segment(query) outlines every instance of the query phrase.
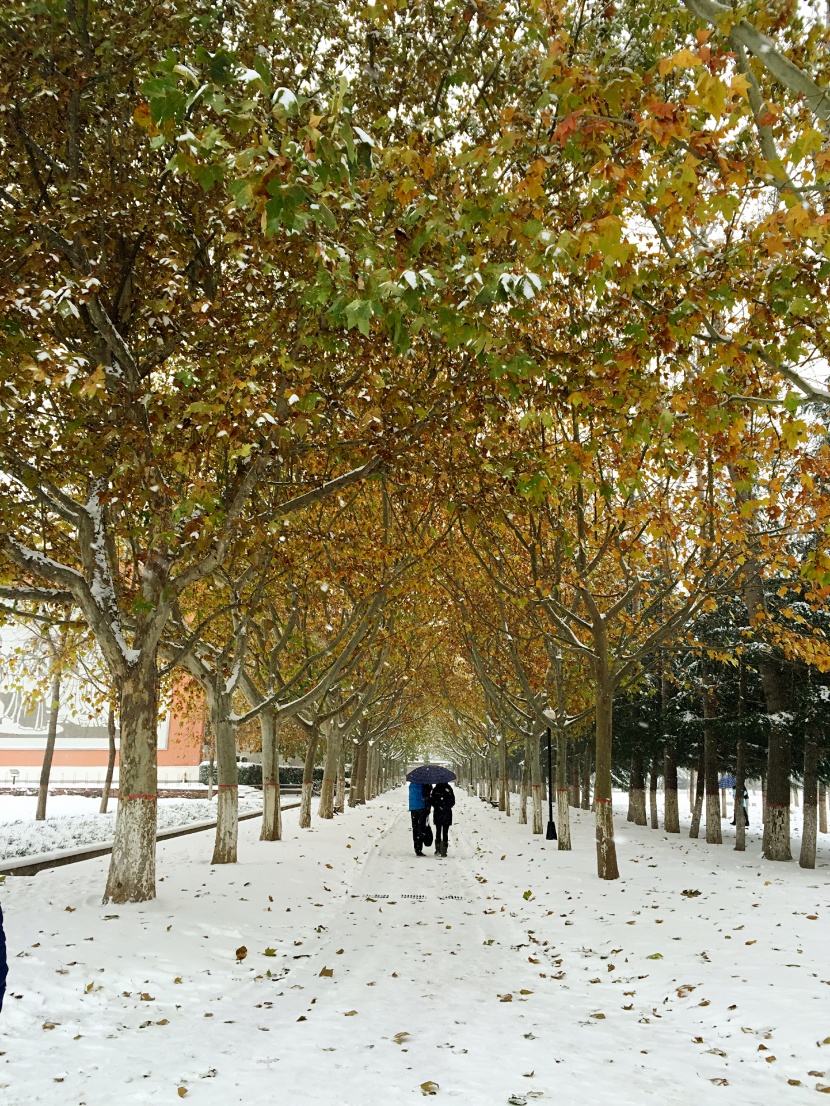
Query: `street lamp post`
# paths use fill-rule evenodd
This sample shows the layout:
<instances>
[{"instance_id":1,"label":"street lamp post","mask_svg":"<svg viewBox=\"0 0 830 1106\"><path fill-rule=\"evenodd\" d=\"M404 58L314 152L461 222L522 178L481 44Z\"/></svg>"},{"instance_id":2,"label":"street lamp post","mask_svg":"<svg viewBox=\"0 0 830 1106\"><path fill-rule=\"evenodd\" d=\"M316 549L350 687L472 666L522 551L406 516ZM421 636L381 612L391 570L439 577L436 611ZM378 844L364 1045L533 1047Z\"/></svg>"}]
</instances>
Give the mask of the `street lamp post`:
<instances>
[{"instance_id":1,"label":"street lamp post","mask_svg":"<svg viewBox=\"0 0 830 1106\"><path fill-rule=\"evenodd\" d=\"M557 833L553 818L552 755L551 727L547 727L548 774L548 798L549 816L546 833L546 840L557 840Z\"/></svg>"}]
</instances>

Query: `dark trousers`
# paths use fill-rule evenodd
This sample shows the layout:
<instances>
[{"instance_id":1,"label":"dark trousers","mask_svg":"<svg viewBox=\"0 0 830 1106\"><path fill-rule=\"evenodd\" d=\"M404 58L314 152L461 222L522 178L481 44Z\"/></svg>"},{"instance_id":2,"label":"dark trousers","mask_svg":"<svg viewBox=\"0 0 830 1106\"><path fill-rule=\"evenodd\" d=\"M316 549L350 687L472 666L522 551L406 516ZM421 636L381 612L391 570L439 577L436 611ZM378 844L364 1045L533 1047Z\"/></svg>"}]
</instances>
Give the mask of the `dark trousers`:
<instances>
[{"instance_id":1,"label":"dark trousers","mask_svg":"<svg viewBox=\"0 0 830 1106\"><path fill-rule=\"evenodd\" d=\"M421 853L423 846L423 839L427 812L425 808L420 810L410 810L414 848L416 853Z\"/></svg>"},{"instance_id":2,"label":"dark trousers","mask_svg":"<svg viewBox=\"0 0 830 1106\"><path fill-rule=\"evenodd\" d=\"M440 844L447 845L448 843L448 825L441 825L435 824L435 844L437 848Z\"/></svg>"}]
</instances>

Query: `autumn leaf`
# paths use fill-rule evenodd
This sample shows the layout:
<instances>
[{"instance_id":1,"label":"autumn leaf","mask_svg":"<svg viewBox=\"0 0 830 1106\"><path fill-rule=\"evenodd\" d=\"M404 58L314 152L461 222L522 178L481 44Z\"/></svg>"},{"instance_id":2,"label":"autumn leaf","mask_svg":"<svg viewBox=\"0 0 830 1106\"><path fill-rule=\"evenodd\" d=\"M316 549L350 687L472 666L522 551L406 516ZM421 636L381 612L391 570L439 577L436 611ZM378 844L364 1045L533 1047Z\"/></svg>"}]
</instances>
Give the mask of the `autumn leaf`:
<instances>
[{"instance_id":1,"label":"autumn leaf","mask_svg":"<svg viewBox=\"0 0 830 1106\"><path fill-rule=\"evenodd\" d=\"M242 962L247 956L248 952L247 947L243 945L237 948L235 954L237 962Z\"/></svg>"},{"instance_id":2,"label":"autumn leaf","mask_svg":"<svg viewBox=\"0 0 830 1106\"><path fill-rule=\"evenodd\" d=\"M578 131L579 127L579 120L586 110L581 108L567 116L555 129L552 138L562 146L564 146L570 137Z\"/></svg>"},{"instance_id":3,"label":"autumn leaf","mask_svg":"<svg viewBox=\"0 0 830 1106\"><path fill-rule=\"evenodd\" d=\"M419 1086L421 1086L422 1094L426 1096L431 1095L436 1095L439 1089L439 1084L431 1080L427 1080Z\"/></svg>"},{"instance_id":4,"label":"autumn leaf","mask_svg":"<svg viewBox=\"0 0 830 1106\"><path fill-rule=\"evenodd\" d=\"M680 51L671 57L666 59L662 59L659 64L659 71L661 78L671 71L678 68L694 68L703 65L702 59L687 48Z\"/></svg>"}]
</instances>

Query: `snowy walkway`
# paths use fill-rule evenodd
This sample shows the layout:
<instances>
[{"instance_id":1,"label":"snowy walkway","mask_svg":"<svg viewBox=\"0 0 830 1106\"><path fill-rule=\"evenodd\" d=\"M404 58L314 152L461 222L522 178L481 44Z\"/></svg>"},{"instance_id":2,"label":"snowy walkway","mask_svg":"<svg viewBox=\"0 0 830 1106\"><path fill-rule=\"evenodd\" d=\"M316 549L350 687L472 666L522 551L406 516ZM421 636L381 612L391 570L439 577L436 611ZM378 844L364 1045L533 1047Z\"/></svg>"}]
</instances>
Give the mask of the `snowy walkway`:
<instances>
[{"instance_id":1,"label":"snowy walkway","mask_svg":"<svg viewBox=\"0 0 830 1106\"><path fill-rule=\"evenodd\" d=\"M747 1106L816 1101L816 1089L830 1084L830 964L827 956L830 889L826 838L819 870L759 864L756 846L746 855L618 822L621 881L604 885L593 876L593 827L589 813L575 815L575 851L566 855L461 792L448 860L413 858L402 790L301 835L290 812L283 844L258 842L258 821L241 825L241 862L233 868L210 868L210 834L183 838L161 846L159 899L142 907L101 907L105 862L96 861L6 882L1 890L12 956L11 992L0 1020L0 1094L9 1105L96 1106L178 1101L177 1092L199 1106L280 1102L326 1106L370 1106L422 1099L422 1083L438 1083L437 1096L473 1106L592 1097L618 1106L689 1101Z\"/></svg>"}]
</instances>

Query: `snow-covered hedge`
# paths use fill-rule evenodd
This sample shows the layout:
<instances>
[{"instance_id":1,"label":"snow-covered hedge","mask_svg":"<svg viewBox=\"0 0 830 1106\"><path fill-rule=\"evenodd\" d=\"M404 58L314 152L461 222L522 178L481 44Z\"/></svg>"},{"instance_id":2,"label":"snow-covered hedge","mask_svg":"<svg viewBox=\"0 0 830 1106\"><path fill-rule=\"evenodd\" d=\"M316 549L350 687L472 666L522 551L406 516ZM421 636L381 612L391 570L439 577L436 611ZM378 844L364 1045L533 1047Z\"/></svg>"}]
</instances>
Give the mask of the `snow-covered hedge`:
<instances>
[{"instance_id":1,"label":"snow-covered hedge","mask_svg":"<svg viewBox=\"0 0 830 1106\"><path fill-rule=\"evenodd\" d=\"M0 861L92 845L111 843L114 835L115 812L106 814L67 815L48 818L43 822L20 819L0 823ZM162 830L216 818L216 803L202 799L185 800L161 800L158 805L158 829ZM262 803L261 794L240 795L240 814L260 809Z\"/></svg>"}]
</instances>

